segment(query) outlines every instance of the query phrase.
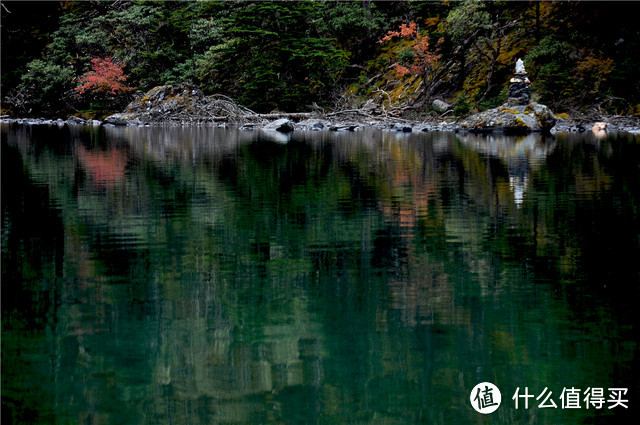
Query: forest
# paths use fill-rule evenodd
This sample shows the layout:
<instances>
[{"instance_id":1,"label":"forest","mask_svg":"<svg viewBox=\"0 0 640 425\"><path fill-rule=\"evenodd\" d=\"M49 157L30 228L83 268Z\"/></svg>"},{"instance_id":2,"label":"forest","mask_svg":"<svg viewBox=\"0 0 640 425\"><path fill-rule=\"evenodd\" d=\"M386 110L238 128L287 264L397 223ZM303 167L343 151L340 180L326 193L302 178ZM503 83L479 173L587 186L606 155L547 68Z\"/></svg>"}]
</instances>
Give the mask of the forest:
<instances>
[{"instance_id":1,"label":"forest","mask_svg":"<svg viewBox=\"0 0 640 425\"><path fill-rule=\"evenodd\" d=\"M587 113L594 110L605 114L640 115L640 33L633 2L536 1L324 1L251 2L177 1L120 1L2 2L2 115L63 117L70 115L99 118L116 111L154 86L186 82L199 86L206 94L223 94L258 112L284 111L289 112L359 108L369 101L383 108L394 108L424 115L432 113L433 101L438 98L452 105L452 114L459 116L497 106L506 99L508 82L517 58L523 58L533 85L534 100L550 106L557 113Z\"/></svg>"}]
</instances>

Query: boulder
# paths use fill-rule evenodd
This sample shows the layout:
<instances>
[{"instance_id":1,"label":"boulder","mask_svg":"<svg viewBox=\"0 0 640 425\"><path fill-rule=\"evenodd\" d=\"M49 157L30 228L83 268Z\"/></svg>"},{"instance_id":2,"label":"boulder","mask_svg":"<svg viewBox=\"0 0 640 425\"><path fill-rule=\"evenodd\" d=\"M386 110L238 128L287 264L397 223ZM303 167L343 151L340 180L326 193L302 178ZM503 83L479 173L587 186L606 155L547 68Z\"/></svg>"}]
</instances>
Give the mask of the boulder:
<instances>
[{"instance_id":1,"label":"boulder","mask_svg":"<svg viewBox=\"0 0 640 425\"><path fill-rule=\"evenodd\" d=\"M85 124L87 121L85 119L75 116L70 116L67 118L67 122L73 124Z\"/></svg>"},{"instance_id":2,"label":"boulder","mask_svg":"<svg viewBox=\"0 0 640 425\"><path fill-rule=\"evenodd\" d=\"M297 123L297 127L301 127L308 130L317 131L330 127L331 123L329 121L318 119L307 119Z\"/></svg>"},{"instance_id":3,"label":"boulder","mask_svg":"<svg viewBox=\"0 0 640 425\"><path fill-rule=\"evenodd\" d=\"M200 102L205 99L203 92L195 85L188 83L158 86L152 89L142 96L129 104L124 111L126 113L134 113L171 112L177 112L183 110Z\"/></svg>"},{"instance_id":4,"label":"boulder","mask_svg":"<svg viewBox=\"0 0 640 425\"><path fill-rule=\"evenodd\" d=\"M139 118L139 114L133 113L117 113L109 116L104 119L103 122L105 124L120 125L137 124L140 122Z\"/></svg>"},{"instance_id":5,"label":"boulder","mask_svg":"<svg viewBox=\"0 0 640 425\"><path fill-rule=\"evenodd\" d=\"M196 109L204 103L206 98L202 91L195 85L188 83L182 83L178 84L158 86L152 89L129 104L122 113L116 113L104 119L104 123L119 125L146 123L156 121L160 121L164 118L177 116L182 113L187 113L194 108Z\"/></svg>"},{"instance_id":6,"label":"boulder","mask_svg":"<svg viewBox=\"0 0 640 425\"><path fill-rule=\"evenodd\" d=\"M453 107L452 106L452 105L441 100L437 99L435 99L432 103L432 108L437 111L441 113L445 112Z\"/></svg>"},{"instance_id":7,"label":"boulder","mask_svg":"<svg viewBox=\"0 0 640 425\"><path fill-rule=\"evenodd\" d=\"M595 122L592 128L593 133L594 132L601 131L605 131L607 128L608 127L608 123L606 122Z\"/></svg>"},{"instance_id":8,"label":"boulder","mask_svg":"<svg viewBox=\"0 0 640 425\"><path fill-rule=\"evenodd\" d=\"M592 132L598 139L606 137L608 124L607 122L595 122L592 128Z\"/></svg>"},{"instance_id":9,"label":"boulder","mask_svg":"<svg viewBox=\"0 0 640 425\"><path fill-rule=\"evenodd\" d=\"M533 112L536 118L538 125L543 132L548 132L551 128L555 126L556 122L555 114L545 105L534 102L530 104Z\"/></svg>"},{"instance_id":10,"label":"boulder","mask_svg":"<svg viewBox=\"0 0 640 425\"><path fill-rule=\"evenodd\" d=\"M516 133L539 132L548 132L555 124L556 120L554 115L548 107L544 105L532 102L525 106L523 105L510 106L507 104L471 116L464 120L460 124L460 128L464 130L479 132L495 132Z\"/></svg>"},{"instance_id":11,"label":"boulder","mask_svg":"<svg viewBox=\"0 0 640 425\"><path fill-rule=\"evenodd\" d=\"M289 119L285 118L281 118L270 123L265 126L264 129L269 130L275 130L284 133L294 132L294 125Z\"/></svg>"}]
</instances>

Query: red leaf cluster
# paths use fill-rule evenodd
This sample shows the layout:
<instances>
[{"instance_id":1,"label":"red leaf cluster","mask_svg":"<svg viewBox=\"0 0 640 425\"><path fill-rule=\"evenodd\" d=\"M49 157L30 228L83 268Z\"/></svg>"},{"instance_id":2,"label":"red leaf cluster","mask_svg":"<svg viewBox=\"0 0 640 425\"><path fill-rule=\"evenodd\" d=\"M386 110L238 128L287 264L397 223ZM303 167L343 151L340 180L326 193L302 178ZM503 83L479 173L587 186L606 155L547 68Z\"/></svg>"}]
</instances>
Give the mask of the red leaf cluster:
<instances>
[{"instance_id":1,"label":"red leaf cluster","mask_svg":"<svg viewBox=\"0 0 640 425\"><path fill-rule=\"evenodd\" d=\"M386 41L390 41L394 37L409 37L417 35L417 25L415 22L411 22L408 24L401 24L399 28L401 31L388 31L387 35L380 40L379 39L379 43L382 43Z\"/></svg>"},{"instance_id":2,"label":"red leaf cluster","mask_svg":"<svg viewBox=\"0 0 640 425\"><path fill-rule=\"evenodd\" d=\"M412 73L418 74L425 78L430 69L439 61L441 55L437 54L438 48L443 41L442 37L438 43L435 50L430 50L430 39L428 35L421 35L418 31L417 25L414 21L407 24L401 24L398 31L388 31L386 35L378 42L381 43L392 40L393 37L409 38L413 39L412 46L415 53L413 64L408 68L398 63L394 64L395 71L402 76Z\"/></svg>"},{"instance_id":3,"label":"red leaf cluster","mask_svg":"<svg viewBox=\"0 0 640 425\"><path fill-rule=\"evenodd\" d=\"M75 88L79 95L83 94L87 92L100 93L115 95L121 93L125 93L135 89L134 88L125 86L127 78L121 65L115 62L110 58L100 59L102 58L95 58L91 60L92 64L92 70L86 72L80 80L81 85Z\"/></svg>"},{"instance_id":4,"label":"red leaf cluster","mask_svg":"<svg viewBox=\"0 0 640 425\"><path fill-rule=\"evenodd\" d=\"M400 63L395 63L394 65L394 69L398 74L402 76L407 75L411 73L411 70L404 66L399 64Z\"/></svg>"}]
</instances>

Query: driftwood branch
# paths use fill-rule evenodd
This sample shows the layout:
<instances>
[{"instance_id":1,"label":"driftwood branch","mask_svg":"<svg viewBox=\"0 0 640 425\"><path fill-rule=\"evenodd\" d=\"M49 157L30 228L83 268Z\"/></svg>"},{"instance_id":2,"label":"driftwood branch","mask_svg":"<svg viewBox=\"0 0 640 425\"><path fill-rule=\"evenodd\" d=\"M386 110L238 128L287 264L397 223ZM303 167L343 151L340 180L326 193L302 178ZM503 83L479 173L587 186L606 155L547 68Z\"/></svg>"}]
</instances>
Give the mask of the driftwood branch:
<instances>
[{"instance_id":1,"label":"driftwood branch","mask_svg":"<svg viewBox=\"0 0 640 425\"><path fill-rule=\"evenodd\" d=\"M148 112L154 120L158 119L182 122L230 122L237 123L260 122L283 118L294 120L301 120L310 118L318 114L308 112L286 113L275 113L261 114L237 103L231 98L227 96L216 94L188 103L180 105L179 107L166 110L156 110Z\"/></svg>"},{"instance_id":2,"label":"driftwood branch","mask_svg":"<svg viewBox=\"0 0 640 425\"><path fill-rule=\"evenodd\" d=\"M410 105L393 106L391 96L385 90L379 89L374 92L382 95L377 99L370 99L360 108L347 109L334 111L327 113L315 105L318 110L311 112L300 112L288 113L284 112L258 113L238 103L230 97L218 94L209 96L191 97L173 97L170 101L164 102L164 98L154 105L149 102L134 102L128 106L123 114L139 114L139 121L155 122L203 123L212 122L227 122L239 125L244 124L264 124L268 121L285 118L294 121L299 121L314 118L327 118L338 117L342 120L352 119L357 116L378 122L390 122L405 121L400 117L406 110L418 108Z\"/></svg>"},{"instance_id":3,"label":"driftwood branch","mask_svg":"<svg viewBox=\"0 0 640 425\"><path fill-rule=\"evenodd\" d=\"M270 120L275 119L286 118L296 120L313 118L312 117L316 114L312 113L306 113L301 112L297 113L279 113L259 114L255 114L258 118Z\"/></svg>"}]
</instances>

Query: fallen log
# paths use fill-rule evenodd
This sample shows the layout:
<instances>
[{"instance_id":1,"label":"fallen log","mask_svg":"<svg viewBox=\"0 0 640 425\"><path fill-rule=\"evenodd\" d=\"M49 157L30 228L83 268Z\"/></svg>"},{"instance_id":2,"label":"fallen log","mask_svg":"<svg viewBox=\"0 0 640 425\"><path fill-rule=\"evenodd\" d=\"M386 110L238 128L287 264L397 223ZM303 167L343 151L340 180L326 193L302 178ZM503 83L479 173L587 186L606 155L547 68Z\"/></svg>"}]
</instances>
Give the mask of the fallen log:
<instances>
[{"instance_id":1,"label":"fallen log","mask_svg":"<svg viewBox=\"0 0 640 425\"><path fill-rule=\"evenodd\" d=\"M255 114L255 117L262 119L270 120L277 119L285 118L295 120L310 119L318 114L313 113L299 112L297 113L277 113L259 114ZM247 115L248 119L252 115Z\"/></svg>"}]
</instances>

